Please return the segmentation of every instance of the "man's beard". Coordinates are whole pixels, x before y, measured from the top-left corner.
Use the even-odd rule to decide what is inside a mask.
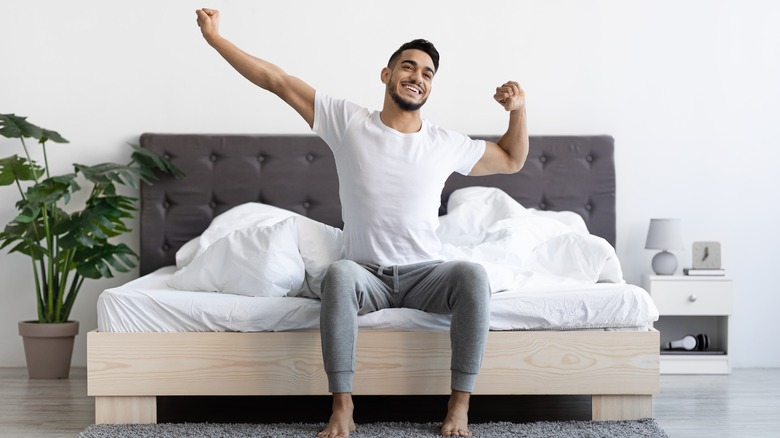
[[[404,100],[399,94],[397,94],[394,88],[388,87],[392,100],[397,104],[399,108],[405,111],[416,111],[420,109],[427,101],[427,97],[418,103],[415,103]]]

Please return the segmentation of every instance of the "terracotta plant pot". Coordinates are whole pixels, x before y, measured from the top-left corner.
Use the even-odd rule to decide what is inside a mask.
[[[63,379],[69,377],[73,348],[75,337],[78,333],[79,323],[75,321],[70,321],[63,323],[42,324],[35,321],[23,321],[18,323],[19,333],[23,338],[26,359],[29,378],[34,379]]]

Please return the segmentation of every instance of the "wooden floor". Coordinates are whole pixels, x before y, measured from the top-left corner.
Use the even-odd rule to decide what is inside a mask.
[[[780,437],[780,369],[735,369],[730,376],[661,376],[661,394],[654,400],[654,415],[658,423],[672,438],[699,437]],[[94,422],[94,401],[86,395],[86,370],[74,367],[68,380],[29,380],[24,368],[0,368],[0,437],[74,437],[87,426]],[[558,398],[541,399],[530,397],[521,399],[518,411],[530,412],[537,418],[543,409],[542,419],[580,419],[589,413],[590,408],[588,400],[563,401]],[[169,416],[171,422],[177,420],[175,409]],[[476,399],[471,407],[477,411],[480,400]],[[202,402],[196,399],[185,402],[190,405]],[[189,421],[205,421],[201,419],[189,418]],[[202,403],[214,403],[203,399]],[[438,421],[433,417],[427,421]]]

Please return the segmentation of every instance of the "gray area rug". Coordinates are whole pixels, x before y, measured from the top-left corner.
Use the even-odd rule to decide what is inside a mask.
[[[174,438],[185,437],[241,438],[248,437],[313,438],[326,424],[299,423],[295,424],[225,424],[203,423],[169,423],[149,425],[92,425],[80,434],[78,438],[109,438],[154,437]],[[668,438],[667,434],[651,418],[637,421],[572,421],[521,423],[495,422],[469,425],[475,437],[490,438],[543,437],[560,438],[630,438],[638,437]],[[351,437],[390,437],[395,438],[438,437],[439,423],[419,423],[383,422],[360,424]]]

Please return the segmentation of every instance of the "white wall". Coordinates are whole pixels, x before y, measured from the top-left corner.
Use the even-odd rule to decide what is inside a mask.
[[[202,40],[195,22],[195,8],[209,5],[223,10],[222,33],[247,51],[276,63],[318,88],[377,109],[384,95],[378,72],[399,44],[420,36],[434,41],[442,54],[441,68],[424,115],[432,121],[468,134],[501,134],[508,118],[491,99],[494,88],[506,80],[518,80],[527,91],[530,134],[610,134],[616,138],[618,179],[618,251],[628,282],[639,283],[653,253],[643,248],[649,217],[681,217],[689,250],[677,252],[683,266],[690,258],[690,243],[697,240],[722,241],[724,265],[737,283],[731,352],[735,367],[780,367],[780,347],[763,332],[776,326],[776,309],[780,308],[780,281],[774,276],[780,235],[777,224],[780,147],[777,136],[780,66],[780,4],[770,1],[592,1],[442,1],[378,3],[359,0],[260,2],[204,1],[32,1],[0,0],[0,112],[29,116],[32,122],[61,132],[72,143],[49,147],[54,168],[65,172],[73,161],[88,163],[129,159],[128,142],[135,142],[142,132],[226,133],[308,133],[307,125],[286,105],[240,78]],[[0,254],[0,366],[22,366],[25,360],[15,323],[36,317],[28,262],[23,256]],[[86,284],[72,317],[82,322],[82,333],[96,327],[95,302],[100,289],[132,279],[132,275]],[[0,225],[14,217],[15,189],[0,187]],[[74,365],[85,365],[85,335],[78,337]],[[19,152],[15,142],[1,140],[0,157]],[[137,249],[137,235],[124,239]]]

